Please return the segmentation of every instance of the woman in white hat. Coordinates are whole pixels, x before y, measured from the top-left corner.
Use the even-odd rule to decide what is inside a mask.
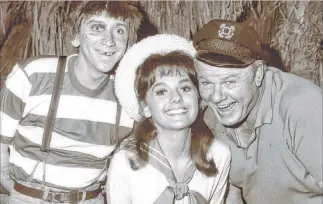
[[[116,74],[115,83],[115,91],[120,103],[130,116],[137,121],[133,135],[123,141],[120,149],[113,157],[111,161],[108,174],[107,188],[108,204],[171,204],[175,203],[186,204],[218,204],[223,203],[231,157],[228,147],[216,140],[204,122],[199,106],[200,100],[197,87],[198,83],[192,59],[195,53],[193,46],[185,39],[175,35],[162,34],[149,37],[141,41],[130,48],[121,61]]]

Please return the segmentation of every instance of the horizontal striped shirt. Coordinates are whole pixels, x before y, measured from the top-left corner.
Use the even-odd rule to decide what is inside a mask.
[[[56,69],[58,61],[58,57],[47,57],[31,60],[25,67],[17,64],[7,78],[5,86],[1,92],[1,109],[0,116],[1,122],[0,133],[1,143],[9,144],[10,150],[10,174],[14,180],[27,181],[30,177],[36,182],[45,182],[50,186],[71,189],[83,188],[99,180],[103,180],[107,157],[114,148],[116,141],[115,127],[117,111],[117,104],[113,89],[113,80],[111,76],[100,89],[93,90],[83,87],[74,74],[74,66],[66,66],[65,75],[50,146],[51,150],[48,156],[40,151],[44,127],[54,85]],[[124,136],[131,131],[134,122],[125,112],[121,110],[120,125],[118,131],[120,136]],[[75,62],[76,55],[68,56],[67,65]]]

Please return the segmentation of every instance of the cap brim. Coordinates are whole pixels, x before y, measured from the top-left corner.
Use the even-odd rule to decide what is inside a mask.
[[[196,58],[200,61],[201,61],[212,66],[228,68],[243,68],[247,67],[255,61],[256,60],[252,58],[246,59],[247,58],[242,59],[240,58],[222,54],[217,53],[205,50],[198,50],[196,54]]]

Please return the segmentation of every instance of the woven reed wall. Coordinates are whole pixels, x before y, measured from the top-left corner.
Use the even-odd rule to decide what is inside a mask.
[[[251,26],[255,28],[270,49],[273,57],[272,65],[311,80],[323,88],[323,2],[319,1],[178,1],[140,1],[141,9],[145,16],[144,23],[139,33],[140,38],[157,33],[174,33],[190,39],[195,32],[204,24],[213,18],[228,19],[247,22]],[[79,2],[71,1],[2,1],[0,5],[0,69],[2,82],[17,60],[24,59],[30,56],[39,55],[65,55],[75,52],[70,45],[70,39],[65,37],[66,26],[65,22],[69,14]]]

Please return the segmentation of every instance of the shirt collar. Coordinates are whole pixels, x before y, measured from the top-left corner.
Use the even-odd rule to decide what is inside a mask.
[[[260,103],[258,107],[256,120],[255,124],[255,128],[257,128],[265,124],[270,124],[272,123],[273,115],[273,107],[276,95],[276,92],[280,89],[282,84],[282,80],[278,72],[273,72],[273,70],[266,68],[268,69],[265,73],[264,82],[263,80],[264,90]]]
[[[111,77],[111,75],[103,82],[99,88],[95,89],[91,89],[86,87],[82,85],[80,81],[77,79],[75,71],[76,67],[75,61],[77,60],[78,54],[74,54],[74,55],[69,56],[68,61],[70,64],[68,71],[68,72],[72,86],[80,93],[86,96],[93,97],[94,97],[102,93],[108,83],[108,82]]]

